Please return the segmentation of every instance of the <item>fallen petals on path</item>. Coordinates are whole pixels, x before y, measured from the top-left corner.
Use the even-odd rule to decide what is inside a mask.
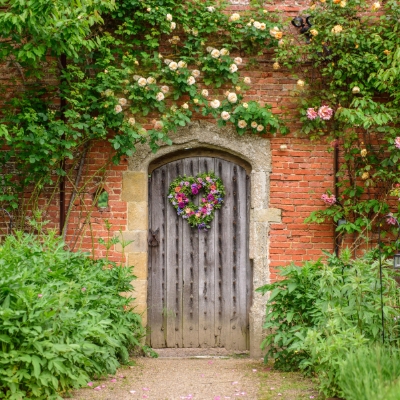
[[[110,382],[114,382],[112,383],[117,382],[117,379],[114,378],[110,380]]]
[[[93,386],[93,382],[88,382],[87,385],[91,387]]]
[[[252,372],[257,372],[257,369],[253,369]]]
[[[221,397],[220,396],[216,396],[215,398],[214,396],[214,400],[221,400]]]
[[[280,393],[276,394],[279,396],[282,396],[282,394]]]
[[[102,390],[102,388],[100,387],[102,386],[98,386],[93,389],[97,391]]]
[[[231,385],[235,385],[239,383],[240,382],[235,381],[231,383],[233,384]]]
[[[150,389],[145,387],[141,389],[144,391],[149,391]]]

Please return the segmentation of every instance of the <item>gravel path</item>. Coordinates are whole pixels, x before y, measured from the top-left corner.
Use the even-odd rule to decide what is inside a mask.
[[[94,382],[92,387],[74,392],[73,398],[79,400],[120,400],[131,399],[170,400],[186,399],[201,400],[256,399],[261,380],[256,372],[257,364],[261,367],[261,361],[257,362],[253,360],[234,357],[226,358],[219,352],[218,357],[206,357],[200,350],[193,358],[182,358],[176,357],[176,349],[173,351],[159,352],[160,358],[156,359],[146,358],[136,358],[136,366],[120,369],[117,375],[106,380]],[[191,353],[180,356],[193,357]],[[94,387],[101,387],[96,391]]]

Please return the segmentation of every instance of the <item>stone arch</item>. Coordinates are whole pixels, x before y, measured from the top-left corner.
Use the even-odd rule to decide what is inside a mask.
[[[160,148],[157,153],[152,153],[148,145],[138,145],[135,155],[129,160],[128,169],[123,175],[122,199],[128,203],[128,212],[127,231],[123,233],[123,239],[134,241],[125,248],[128,258],[128,263],[136,267],[134,272],[138,279],[134,282],[137,311],[143,312],[146,321],[147,299],[148,205],[148,180],[149,168],[160,160],[167,160],[182,152],[182,159],[189,150],[192,155],[197,149],[224,153],[229,157],[234,157],[244,162],[251,167],[250,177],[251,181],[250,240],[250,258],[252,262],[253,274],[253,289],[269,282],[268,249],[268,233],[270,223],[281,222],[281,213],[279,209],[269,209],[269,175],[271,171],[271,156],[269,140],[258,136],[248,134],[240,136],[230,127],[220,128],[213,124],[201,121],[197,121],[184,128],[178,129],[176,133],[170,134],[173,145],[160,144]],[[260,344],[262,340],[262,327],[266,298],[254,292],[250,315],[250,355],[257,358],[260,354]]]

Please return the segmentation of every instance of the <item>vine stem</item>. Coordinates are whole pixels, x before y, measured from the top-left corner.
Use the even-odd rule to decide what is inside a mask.
[[[90,142],[86,142],[85,144],[79,164],[77,175],[75,179],[74,187],[72,192],[67,211],[64,225],[62,228],[62,237],[65,242],[67,230],[70,215],[76,195],[77,195],[77,188],[80,182],[82,176],[83,168],[85,162],[86,156],[90,146]]]

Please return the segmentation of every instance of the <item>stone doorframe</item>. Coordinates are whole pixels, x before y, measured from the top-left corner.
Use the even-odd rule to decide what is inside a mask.
[[[269,140],[250,134],[239,136],[233,129],[228,127],[220,128],[213,124],[202,121],[197,121],[169,135],[174,145],[167,145],[163,143],[157,153],[153,154],[147,145],[138,145],[136,153],[129,161],[128,171],[123,173],[122,200],[128,202],[127,230],[122,234],[125,241],[133,241],[125,248],[128,264],[135,266],[134,273],[137,277],[133,284],[135,288],[134,292],[136,311],[143,314],[144,324],[147,320],[147,293],[148,249],[148,178],[150,165],[158,159],[181,151],[183,159],[186,151],[190,149],[191,156],[196,148],[203,149],[217,150],[239,158],[251,165],[251,194],[249,255],[252,261],[253,273],[253,289],[269,282],[269,243],[268,236],[270,223],[281,223],[281,209],[268,208],[269,200],[269,175],[271,171],[271,156]],[[249,317],[250,325],[250,356],[255,357],[261,356],[260,344],[263,338],[263,319],[265,312],[266,296],[262,296],[258,293],[254,293]]]

